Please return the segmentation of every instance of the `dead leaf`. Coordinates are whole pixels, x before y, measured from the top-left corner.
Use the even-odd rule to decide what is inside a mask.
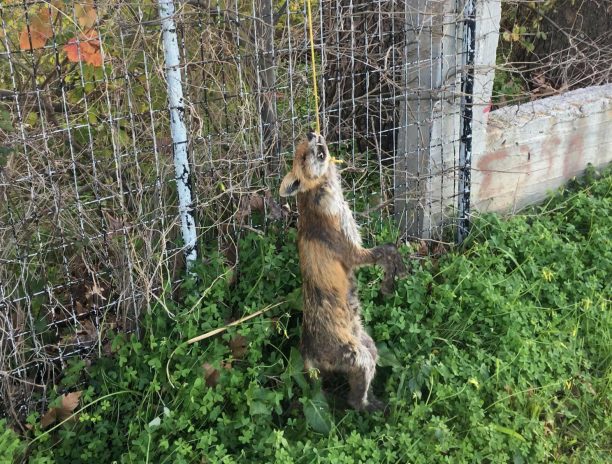
[[[62,395],[60,402],[60,406],[51,408],[45,413],[41,419],[41,426],[43,429],[57,421],[61,421],[65,420],[71,416],[78,405],[83,391],[77,391]]]
[[[279,205],[274,198],[268,189],[265,193],[265,199],[267,214],[270,219],[277,220],[282,219],[286,214],[285,210]]]
[[[112,350],[112,345],[109,341],[105,341],[102,345],[102,353],[107,357],[111,357],[114,353],[113,348]]]
[[[541,73],[535,73],[531,78],[533,88],[530,93],[531,100],[551,95],[558,93],[558,90],[554,88],[546,78],[545,74],[540,72]]]
[[[237,221],[241,222],[252,214],[253,211],[265,213],[268,218],[274,220],[282,219],[287,213],[276,201],[269,190],[266,190],[263,195],[257,193],[253,193],[247,196],[241,198],[236,216]]]
[[[242,222],[251,215],[251,198],[253,195],[246,197],[246,196],[241,198],[239,203],[238,210],[236,213],[236,218],[237,222],[241,223]]]
[[[424,240],[419,241],[419,246],[417,252],[417,256],[428,256],[429,254],[429,248],[428,243]]]
[[[111,214],[108,210],[103,210],[106,219],[109,226],[109,232],[110,234],[114,234],[125,229],[127,227],[124,227],[122,220],[118,219]]]
[[[103,294],[104,288],[100,287],[97,283],[94,282],[92,286],[88,288],[85,294],[85,296],[89,301],[92,297],[96,296],[103,300],[103,301],[107,299],[105,298]]]
[[[91,320],[85,320],[80,322],[81,328],[77,333],[78,339],[81,343],[85,343],[90,342],[97,340],[98,336],[98,331],[95,326]]]
[[[533,75],[532,79],[534,83],[538,86],[541,86],[545,84],[546,83],[546,79],[543,73],[537,73]]]
[[[212,366],[210,363],[204,363],[202,367],[203,367],[205,380],[207,386],[212,388],[218,384],[220,376],[220,371]],[[230,362],[222,362],[221,367],[226,370],[230,370],[232,366]]]
[[[53,0],[49,3],[51,3],[51,5],[55,10],[54,14],[57,15],[59,12],[64,10],[64,8],[65,4],[64,4],[63,0]]]
[[[554,420],[546,420],[544,423],[544,433],[546,436],[550,436],[554,435],[555,431],[555,427]]]
[[[76,304],[76,313],[77,317],[85,315],[89,313],[91,311],[88,309],[86,309],[80,301],[77,301]]]
[[[265,207],[265,204],[264,199],[261,195],[257,194],[253,194],[249,196],[249,201],[251,209],[257,211],[263,211]]]
[[[58,416],[60,420],[64,420],[70,416],[77,407],[80,401],[82,395],[82,391],[77,391],[70,393],[64,394],[62,398],[61,407],[58,412]]]
[[[53,423],[57,420],[57,410],[56,408],[52,408],[48,411],[42,416],[41,421],[41,426],[43,429],[47,427]]]
[[[440,256],[446,254],[448,251],[448,249],[446,245],[440,242],[438,242],[435,246],[433,250],[433,254],[436,256]]]
[[[214,368],[210,363],[204,363],[202,367],[203,367],[205,380],[207,386],[211,387],[211,388],[217,385],[219,380],[220,375],[218,370]]]
[[[75,6],[75,13],[78,22],[82,29],[90,29],[95,25],[97,17],[97,13],[94,5],[92,1],[84,1],[86,2],[77,3]]]
[[[229,341],[230,350],[231,348],[232,356],[236,359],[243,359],[247,351],[249,342],[247,338],[241,335],[237,335]]]

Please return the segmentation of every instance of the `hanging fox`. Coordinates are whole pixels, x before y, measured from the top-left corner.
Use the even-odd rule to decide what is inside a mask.
[[[372,411],[382,409],[384,404],[373,396],[370,386],[375,374],[378,353],[374,342],[363,326],[361,319],[361,307],[357,293],[354,269],[366,265],[381,265],[385,272],[381,290],[386,293],[392,291],[395,277],[405,272],[405,266],[395,244],[386,244],[369,249],[363,248],[359,228],[344,197],[339,174],[323,137],[317,133],[309,132],[296,148],[292,169],[283,179],[280,188],[280,195],[284,197],[296,195],[299,215],[298,226],[298,246],[301,272],[303,283],[303,319],[300,349],[307,369],[317,368],[322,374],[336,372],[347,374],[350,388],[348,404],[356,410]]]

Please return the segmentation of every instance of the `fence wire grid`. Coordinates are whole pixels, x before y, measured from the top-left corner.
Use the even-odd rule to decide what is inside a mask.
[[[314,123],[310,47],[304,2],[256,0],[174,2],[183,91],[187,140],[172,140],[158,1],[20,1],[0,2],[0,390],[4,405],[0,414],[20,421],[31,408],[42,408],[50,386],[57,383],[70,358],[110,352],[105,333],[110,330],[138,331],[137,319],[163,285],[178,280],[184,267],[173,157],[177,144],[186,144],[191,168],[190,180],[201,257],[205,246],[218,247],[232,263],[236,263],[234,241],[247,230],[262,231],[273,220],[290,225],[295,221],[295,204],[282,205],[276,189],[293,153],[294,145]],[[407,238],[446,240],[453,236],[457,220],[461,136],[469,138],[462,120],[462,85],[465,78],[465,1],[437,0],[377,1],[354,0],[313,0],[315,51],[320,93],[320,117],[331,150],[342,159],[343,187],[366,233],[374,233],[387,218],[397,219]]]

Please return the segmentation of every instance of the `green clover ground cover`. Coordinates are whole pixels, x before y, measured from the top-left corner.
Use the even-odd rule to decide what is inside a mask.
[[[29,437],[17,437],[8,427],[0,435],[0,462],[23,459],[36,463],[90,462],[153,463],[264,462],[299,463],[576,462],[610,462],[612,318],[610,308],[612,265],[612,168],[600,176],[591,169],[586,177],[542,206],[506,220],[490,214],[475,219],[472,235],[463,248],[436,259],[414,262],[411,274],[399,282],[396,293],[384,299],[379,293],[380,269],[363,269],[358,274],[366,324],[380,347],[381,361],[375,384],[376,392],[389,402],[389,414],[364,415],[343,408],[339,399],[344,386],[325,399],[316,382],[309,381],[298,356],[300,283],[294,233],[280,230],[264,236],[250,235],[241,240],[241,275],[234,289],[226,285],[229,276],[218,257],[212,256],[211,264],[198,269],[200,280],[187,282],[181,290],[181,305],[164,298],[145,317],[141,338],[112,335],[112,354],[89,366],[75,361],[57,391],[64,391],[80,379],[85,384],[78,419],[41,431],[37,414],[30,415],[31,430]],[[180,342],[223,325],[228,321],[281,301],[285,303],[224,333],[190,346]]]

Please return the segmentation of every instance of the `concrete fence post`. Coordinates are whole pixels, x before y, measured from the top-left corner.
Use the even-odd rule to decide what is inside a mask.
[[[396,219],[408,238],[440,238],[441,228],[452,218],[460,218],[459,225],[465,235],[469,216],[471,153],[479,151],[486,128],[486,118],[492,91],[501,7],[501,0],[466,0],[460,3],[453,0],[405,0],[405,46],[403,60],[403,100],[399,104],[400,126],[394,167],[395,209]]]
[[[403,66],[402,81],[403,99],[400,103],[400,123],[394,167],[395,208],[396,220],[408,237],[423,237],[429,234],[430,172],[430,154],[431,118],[434,92],[439,76],[434,57],[439,56],[443,29],[442,19],[444,4],[452,4],[450,0],[442,2],[431,2],[427,0],[405,0],[404,23],[405,43],[403,53]]]
[[[458,214],[457,233],[457,242],[461,242],[468,235],[472,198],[472,165],[475,155],[481,152],[486,137],[487,119],[490,108],[495,72],[497,47],[501,15],[501,0],[466,0],[464,8],[464,27],[462,87],[459,154],[458,165],[458,180],[459,184],[457,210]]]

